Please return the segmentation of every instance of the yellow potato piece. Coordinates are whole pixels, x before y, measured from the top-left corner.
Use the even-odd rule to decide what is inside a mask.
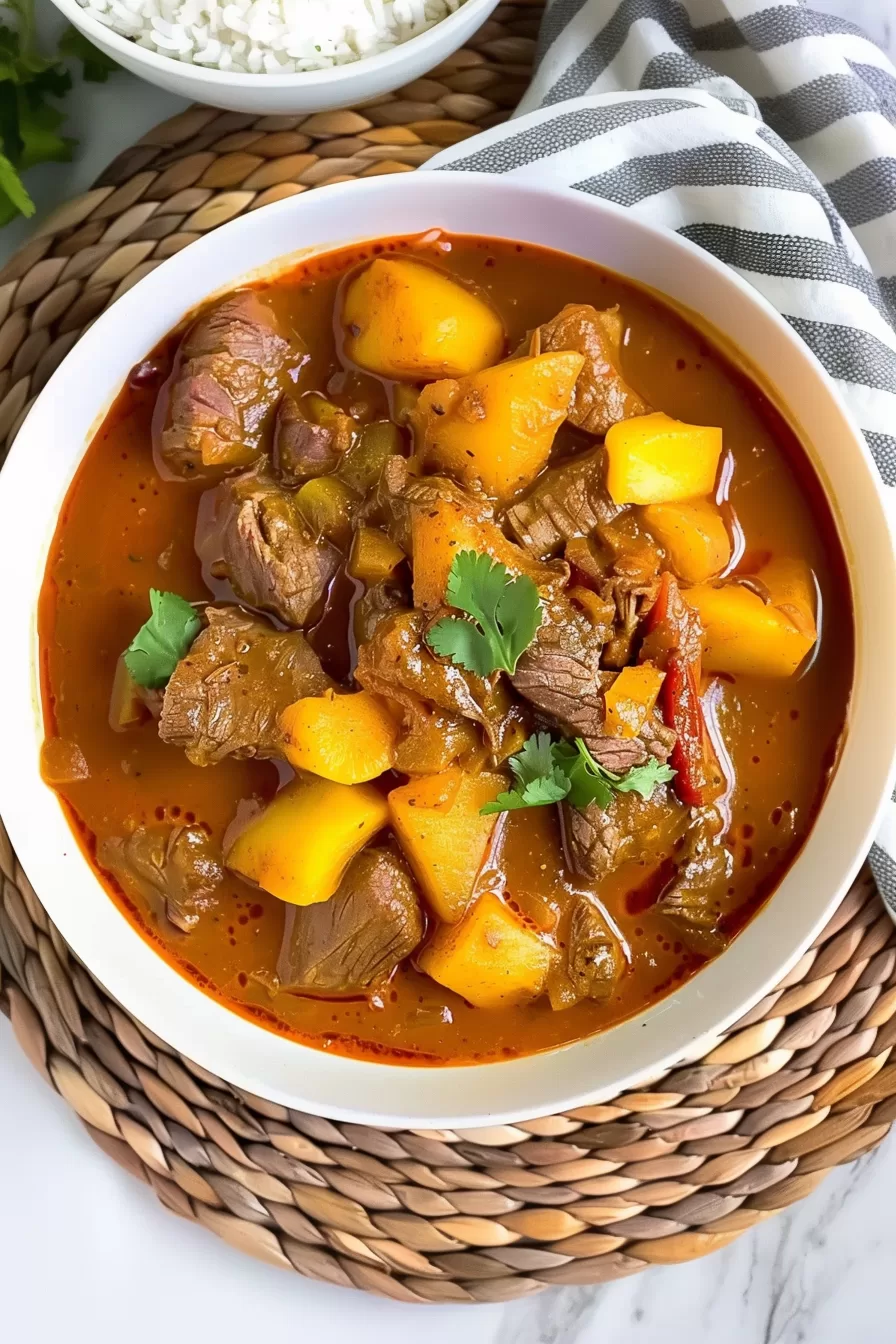
[[[423,389],[414,416],[421,431],[422,455],[426,465],[448,471],[464,484],[479,483],[488,495],[499,500],[508,499],[532,481],[546,464],[557,428],[566,419],[575,383],[584,361],[580,353],[564,351],[525,357],[506,362],[459,380],[441,380]]]
[[[499,1008],[534,999],[544,991],[554,952],[550,945],[495,893],[485,893],[479,897],[459,925],[442,925],[419,955],[419,968],[478,1008]]]
[[[767,604],[754,592],[738,583],[723,586],[699,585],[682,591],[684,598],[698,613],[704,629],[704,666],[708,671],[764,677],[788,677],[795,672],[815,643],[815,637],[804,633],[775,605]]]
[[[691,425],[676,420],[661,412],[635,417],[612,425],[606,434],[607,464],[607,489],[617,504],[657,504],[691,499],[712,494],[722,445],[722,429],[714,427]]]
[[[437,776],[418,779],[391,792],[388,801],[392,827],[429,903],[440,919],[450,923],[460,919],[471,899],[473,887],[497,821],[497,815],[480,816],[480,808],[509,787],[506,777],[496,773],[468,774],[454,766]]]
[[[268,807],[243,830],[229,850],[225,860],[228,867],[280,899],[296,905],[308,905],[327,900],[335,893],[348,863],[388,821],[388,808],[385,796],[369,784],[349,786],[310,776],[300,776],[284,787]]]
[[[386,378],[416,380],[464,376],[500,360],[506,342],[502,320],[486,300],[435,268],[411,259],[377,258],[347,285],[341,320],[347,332],[345,346],[348,357],[360,366]]]
[[[817,594],[815,580],[809,565],[802,559],[784,556],[774,556],[756,572],[756,576],[767,589],[772,603],[784,613],[802,633],[814,641],[817,637],[816,616]]]
[[[688,583],[702,583],[721,572],[731,559],[731,541],[720,511],[712,501],[699,499],[685,502],[653,504],[644,509],[644,521],[656,540],[665,548],[672,568],[679,578]]]
[[[605,695],[605,721],[604,730],[608,735],[629,738],[636,737],[654,708],[665,674],[648,663],[633,667],[626,667],[619,674]]]
[[[398,725],[383,703],[371,693],[364,690],[339,696],[331,690],[318,697],[306,697],[287,707],[279,717],[279,725],[284,738],[283,749],[288,762],[297,770],[304,770],[340,784],[351,785],[372,780],[391,768],[398,731]]]

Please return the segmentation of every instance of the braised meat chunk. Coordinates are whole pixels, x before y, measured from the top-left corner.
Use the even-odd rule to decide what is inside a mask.
[[[334,994],[362,993],[386,982],[399,964],[413,952],[422,940],[424,927],[417,891],[407,867],[391,849],[367,848],[351,862],[336,893],[327,901],[303,907],[289,907],[277,971],[280,988]]]
[[[202,915],[216,906],[218,889],[224,880],[224,870],[218,849],[200,825],[178,825],[148,828],[138,827],[127,838],[109,837],[102,842],[98,851],[99,863],[110,872],[127,892],[133,893],[134,889],[181,931],[189,934],[197,925]]]
[[[613,682],[615,674],[602,671],[600,665],[604,632],[593,627],[566,602],[552,603],[533,642],[520,659],[511,682],[515,690],[566,734],[583,738],[588,745],[601,737],[604,720],[604,693]]]
[[[612,993],[625,968],[625,958],[622,948],[597,904],[586,896],[581,896],[576,901],[569,916],[564,938],[563,955],[549,977],[548,992],[552,1008],[556,1010],[572,1006],[583,999],[606,1000]]]
[[[524,497],[507,510],[507,520],[513,533],[522,546],[540,558],[546,558],[560,552],[566,542],[574,538],[589,536],[599,524],[611,521],[619,511],[607,493],[604,483],[605,465],[603,448],[598,448],[546,471]]]
[[[495,750],[499,751],[509,721],[513,721],[509,696],[500,681],[483,679],[433,655],[424,639],[426,622],[421,612],[415,611],[393,615],[379,623],[370,640],[359,648],[355,678],[362,687],[414,711],[422,701],[481,724]]]
[[[605,810],[595,802],[580,810],[565,802],[562,806],[562,818],[565,847],[575,872],[591,881],[600,881],[630,859],[652,859],[667,852],[684,825],[684,812],[671,798],[666,785],[658,785],[648,800],[633,792],[615,793]]]
[[[284,485],[295,486],[306,480],[332,472],[339,462],[343,445],[337,441],[337,433],[332,426],[314,423],[303,415],[294,397],[286,393],[278,404],[273,435],[272,462],[275,472]]]
[[[541,351],[571,350],[581,353],[585,361],[576,383],[569,419],[572,424],[594,435],[603,435],[614,424],[624,419],[649,413],[651,407],[626,381],[620,371],[624,321],[618,308],[600,311],[586,304],[569,304],[551,321],[537,328]]]
[[[163,741],[183,747],[193,765],[207,766],[228,757],[274,757],[281,754],[281,736],[277,724],[280,713],[290,704],[307,695],[320,695],[332,685],[317,657],[301,633],[276,631],[266,620],[251,615],[237,607],[206,608],[207,627],[198,635],[189,652],[178,664],[165,689],[159,728]]]
[[[685,836],[684,845],[679,855],[677,872],[672,884],[663,892],[657,909],[676,923],[685,939],[699,951],[718,946],[717,928],[721,907],[721,897],[733,871],[733,856],[724,843],[725,822],[717,807],[708,806],[697,809]]]
[[[279,617],[286,625],[303,626],[324,597],[340,563],[339,552],[325,540],[316,540],[296,507],[294,495],[282,489],[261,472],[253,471],[225,481],[216,490],[217,539],[223,570],[237,595],[251,605]]]
[[[234,293],[199,316],[182,339],[171,380],[161,394],[158,412],[162,419],[158,443],[160,459],[168,471],[183,477],[204,468],[248,465],[260,454],[267,418],[281,394],[285,377],[300,366],[305,356],[299,343],[280,332],[273,311],[254,290],[242,290]]]

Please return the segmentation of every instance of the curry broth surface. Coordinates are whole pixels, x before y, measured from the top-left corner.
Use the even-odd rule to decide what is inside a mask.
[[[792,680],[715,679],[704,696],[704,708],[720,728],[736,779],[730,802],[734,877],[719,896],[724,928],[733,935],[770,894],[808,834],[837,754],[852,677],[853,631],[845,567],[827,504],[791,431],[752,384],[697,332],[651,296],[597,266],[528,245],[456,236],[436,251],[407,239],[315,258],[264,288],[283,321],[300,333],[311,354],[298,379],[298,391],[326,390],[335,401],[351,392],[337,350],[333,312],[339,284],[348,269],[380,250],[414,252],[485,289],[506,323],[511,350],[528,330],[553,317],[565,303],[620,304],[627,324],[623,375],[653,406],[687,422],[720,425],[734,466],[728,496],[750,552],[801,554],[815,571],[820,599],[820,642],[809,670]],[[153,354],[158,376],[145,369],[124,388],[88,450],[66,501],[53,543],[40,602],[39,622],[46,731],[77,742],[89,766],[89,778],[59,789],[81,842],[94,863],[98,841],[125,833],[128,824],[197,819],[221,842],[241,800],[268,801],[291,772],[270,762],[226,760],[211,768],[193,767],[180,749],[161,742],[154,721],[122,733],[109,728],[109,699],[116,660],[146,616],[148,588],[172,589],[193,601],[232,596],[226,585],[207,587],[194,548],[197,507],[210,482],[164,482],[154,469],[151,441],[152,408],[176,346],[172,338]],[[228,1007],[307,1044],[345,1054],[427,1064],[479,1061],[542,1051],[589,1035],[637,1012],[682,983],[702,964],[651,906],[671,873],[669,859],[648,865],[626,864],[596,888],[628,952],[629,967],[611,999],[553,1012],[547,1000],[501,1010],[478,1010],[407,965],[372,1000],[318,999],[268,989],[282,939],[284,906],[229,873],[218,908],[189,936],[128,897],[98,868],[103,883],[128,918],[172,965]],[[572,889],[588,889],[566,869],[554,807],[506,815],[483,871],[534,918]],[[314,645],[334,675],[344,677],[352,660],[340,601]],[[356,397],[359,385],[384,414],[388,389],[376,378],[348,374]],[[584,442],[561,429],[556,452]]]

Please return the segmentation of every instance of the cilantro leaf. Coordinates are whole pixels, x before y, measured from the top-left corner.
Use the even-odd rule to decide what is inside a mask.
[[[566,798],[575,807],[583,809],[593,802],[604,809],[610,804],[614,792],[636,792],[648,800],[657,784],[670,781],[677,772],[652,757],[643,766],[633,767],[622,775],[606,770],[593,757],[582,739],[573,742],[552,740],[549,733],[535,733],[526,741],[518,754],[510,758],[508,763],[516,782],[514,790],[503,793],[480,809],[482,815],[556,803]]]
[[[526,741],[518,754],[510,758],[508,763],[516,781],[516,789],[499,794],[496,800],[485,804],[479,811],[484,815],[527,807],[547,805],[561,801],[569,791],[569,782],[564,773],[554,763],[552,752],[553,744],[549,733],[535,733]]]
[[[608,770],[595,760],[582,739],[578,738],[573,745],[567,742],[555,744],[554,755],[570,782],[569,801],[581,810],[593,802],[605,809],[611,801],[613,792],[637,792],[643,799],[648,799],[657,785],[672,780],[676,772],[669,766],[651,757],[644,765],[633,767],[621,775]]]
[[[178,594],[150,589],[151,615],[137,633],[123,656],[126,666],[137,685],[150,688],[160,688],[166,684],[180,659],[187,653],[202,625],[201,619],[193,606]]]
[[[449,604],[469,616],[473,621],[450,615],[436,623],[428,633],[427,640],[434,651],[469,671],[483,677],[500,670],[513,674],[521,655],[529,645],[541,623],[542,606],[536,585],[527,575],[510,578],[506,567],[485,554],[466,549],[455,556],[448,578],[446,597]]]

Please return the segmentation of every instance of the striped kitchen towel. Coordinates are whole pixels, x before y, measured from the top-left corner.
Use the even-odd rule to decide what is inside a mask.
[[[798,332],[836,382],[869,444],[891,503],[896,502],[896,68],[851,22],[815,11],[796,0],[552,0],[542,22],[533,81],[515,119],[439,154],[429,168],[511,174],[590,193],[629,208],[638,217],[673,228],[722,259],[759,290]],[[881,893],[896,919],[896,792],[870,856]]]

